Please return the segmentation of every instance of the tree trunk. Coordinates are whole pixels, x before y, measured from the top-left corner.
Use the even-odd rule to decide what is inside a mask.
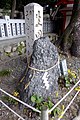
[[[12,0],[12,4],[11,15],[12,20],[14,17],[14,15],[16,7],[16,0]]]
[[[77,45],[73,45],[76,43],[76,38],[77,36],[77,42],[79,42],[78,46],[79,44],[80,46],[80,41],[79,43],[80,39],[79,41],[78,38],[80,38],[80,35],[79,37],[74,34],[77,34],[78,31],[78,34],[80,30],[79,26],[80,22],[80,3],[79,5],[80,1],[80,0],[74,0],[74,3],[72,16],[69,24],[60,38],[59,44],[61,45],[63,51],[65,52],[69,51],[67,50],[71,48],[71,51],[73,51],[74,47],[77,47]],[[78,55],[74,55],[77,54],[77,52],[73,55],[77,56]]]

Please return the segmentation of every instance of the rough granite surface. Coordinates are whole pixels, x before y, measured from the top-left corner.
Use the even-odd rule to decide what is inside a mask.
[[[58,79],[59,75],[58,62],[58,54],[57,49],[50,41],[48,37],[45,37],[41,38],[35,41],[33,47],[33,52],[31,57],[30,66],[30,67],[34,68],[33,70],[30,68],[27,73],[26,81],[25,84],[28,81],[30,81],[30,86],[29,84],[28,93],[26,89],[26,91],[28,94],[28,99],[31,95],[35,94],[41,96],[45,99],[47,99],[49,96],[53,98],[54,93],[57,89],[58,91]],[[38,71],[40,70],[45,70],[43,71]],[[52,69],[48,69],[50,68],[52,67]],[[36,68],[37,70],[34,69]]]

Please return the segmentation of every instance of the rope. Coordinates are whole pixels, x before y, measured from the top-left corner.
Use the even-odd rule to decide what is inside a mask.
[[[28,65],[28,69],[29,68],[36,71],[42,72],[46,72],[52,69],[59,64],[59,58],[55,65],[45,70],[41,70],[36,68],[34,68]]]
[[[73,98],[69,104],[61,115],[58,119],[59,120],[61,120],[63,116],[69,108],[79,93],[80,91],[78,91]]]
[[[26,85],[25,83],[25,87],[24,90],[26,90],[29,86],[31,81],[29,81]],[[35,70],[33,73],[33,75],[31,79],[33,80],[35,74]]]
[[[0,87],[0,91],[12,98],[24,105],[33,110],[36,112],[40,113],[42,112],[38,110],[31,106],[27,104],[15,97],[8,93],[2,89]]]
[[[26,90],[30,84],[30,82],[28,82],[25,86],[24,90]]]
[[[48,112],[49,113],[51,113],[62,101],[69,95],[80,82],[80,79],[71,89],[64,97],[51,108]]]
[[[0,100],[0,104],[1,103],[8,109],[17,116],[22,120],[26,120],[14,111],[8,106],[3,102]]]
[[[20,82],[21,83],[24,79],[26,76],[27,70],[28,72],[28,66],[25,71],[24,76],[19,80]]]

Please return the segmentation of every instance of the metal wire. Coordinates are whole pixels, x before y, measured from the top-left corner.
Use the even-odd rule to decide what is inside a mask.
[[[78,91],[73,98],[66,108],[61,115],[59,119],[58,117],[58,120],[61,120],[63,116],[69,108],[79,93],[80,91]]]
[[[12,98],[26,106],[31,109],[35,111],[36,112],[40,113],[42,112],[33,107],[29,105],[24,102],[13,96],[7,92],[0,88],[0,91]]]
[[[51,112],[63,101],[74,89],[80,82],[80,79],[72,88],[59,102],[56,102],[58,103],[54,105],[48,112],[49,114]]]
[[[10,97],[16,100],[17,101],[28,107],[28,108],[30,108],[36,112],[41,113],[42,112],[29,105],[20,100],[19,99],[13,96],[2,89],[0,88],[0,91],[7,95]],[[48,110],[48,113],[52,112],[74,89],[80,83],[80,79],[72,88],[63,98],[49,110]],[[61,120],[61,117],[62,117],[73,102],[76,97],[80,91],[79,91],[75,94],[74,98],[71,101],[62,114],[61,117],[58,120]],[[8,108],[8,106],[0,100],[1,103],[3,103]],[[15,112],[12,110],[12,112]],[[22,120],[25,120],[22,118]],[[11,110],[11,109],[9,108]],[[15,113],[14,113],[15,114]],[[16,113],[17,114],[17,113]],[[18,116],[18,115],[17,115]]]
[[[22,117],[17,113],[8,106],[2,101],[0,99],[0,103],[1,103],[8,109],[17,116],[22,120],[26,120]]]

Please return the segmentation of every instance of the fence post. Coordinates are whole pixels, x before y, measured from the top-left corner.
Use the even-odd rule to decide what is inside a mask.
[[[6,26],[6,33],[8,37],[11,36],[12,36],[11,29],[10,21],[10,17],[9,16],[5,16]]]
[[[49,120],[48,111],[47,107],[43,106],[45,107],[42,107],[41,114],[41,120]]]
[[[5,37],[5,33],[4,24],[0,23],[0,35],[1,37]]]
[[[25,25],[26,39],[26,45],[27,49],[26,47],[27,55],[27,61],[30,55],[31,55],[33,51],[33,47],[34,41],[41,37],[43,37],[43,7],[40,5],[36,3],[31,3],[29,4],[24,7],[25,19]]]

